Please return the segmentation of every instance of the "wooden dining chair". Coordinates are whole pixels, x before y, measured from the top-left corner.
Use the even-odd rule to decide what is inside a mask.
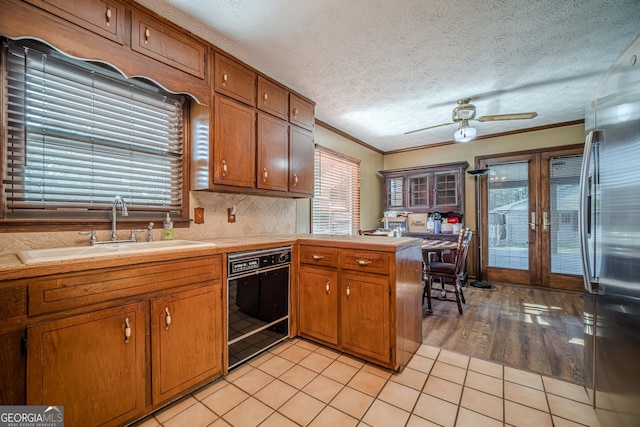
[[[453,262],[432,261],[424,257],[425,261],[423,301],[424,302],[425,295],[429,302],[429,309],[431,306],[431,299],[449,301],[457,303],[459,313],[463,314],[462,304],[466,303],[462,287],[466,272],[465,267],[468,250],[473,232],[469,228],[465,228],[459,235],[457,248],[456,248]],[[438,296],[431,295],[434,277],[440,280],[440,287]],[[447,296],[451,294],[455,295],[453,299]],[[452,290],[447,287],[452,285]]]

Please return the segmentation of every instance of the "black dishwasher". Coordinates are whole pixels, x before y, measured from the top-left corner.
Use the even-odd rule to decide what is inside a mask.
[[[287,338],[289,334],[289,292],[291,253],[291,246],[233,253],[227,256],[228,276],[228,357],[230,369]]]

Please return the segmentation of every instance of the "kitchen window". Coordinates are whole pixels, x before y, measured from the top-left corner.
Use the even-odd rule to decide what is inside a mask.
[[[184,98],[164,91],[154,85],[138,79],[127,79],[106,65],[72,59],[38,42],[4,40],[2,55],[3,83],[3,116],[2,218],[6,220],[46,220],[71,219],[87,221],[108,218],[116,195],[125,200],[131,219],[160,218],[167,212],[183,217],[183,139]]]
[[[358,234],[360,227],[360,161],[335,152],[320,146],[316,146],[314,168],[314,197],[312,201],[312,233],[317,234],[338,234],[351,235]]]

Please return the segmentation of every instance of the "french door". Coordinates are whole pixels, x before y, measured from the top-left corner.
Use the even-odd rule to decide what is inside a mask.
[[[482,158],[479,163],[480,168],[488,168],[490,172],[482,177],[482,266],[483,276],[490,281],[514,283],[578,291],[582,289],[579,239],[577,230],[579,195],[579,178],[582,155],[582,146],[542,152],[530,152],[498,157]]]

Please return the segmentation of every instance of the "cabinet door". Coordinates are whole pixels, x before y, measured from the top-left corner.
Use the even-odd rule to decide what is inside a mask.
[[[256,74],[248,68],[233,60],[217,53],[214,54],[214,90],[225,95],[244,103],[255,107],[256,103]]]
[[[131,48],[135,51],[157,60],[182,71],[204,80],[205,74],[206,54],[207,48],[204,44],[146,15],[134,10],[132,14]]]
[[[408,194],[408,209],[419,208],[427,208],[431,207],[431,199],[430,195],[432,191],[432,174],[422,174],[418,175],[407,176]]]
[[[290,126],[289,147],[289,192],[301,193],[309,195],[313,195],[314,189],[314,141],[312,133],[294,126]]]
[[[27,0],[27,2],[35,5],[67,20],[92,32],[123,45],[127,42],[126,37],[125,5],[116,0]]]
[[[309,130],[313,130],[315,122],[314,112],[314,108],[313,104],[295,95],[291,94],[290,97],[289,116],[289,120],[291,123]]]
[[[385,179],[384,183],[385,187],[384,209],[400,209],[404,208],[405,204],[404,195],[405,195],[404,186],[404,177],[391,177]]]
[[[444,211],[449,210],[458,210],[461,204],[460,198],[461,192],[460,171],[444,171],[442,172],[435,172],[433,175],[433,206],[435,210],[440,210]]]
[[[27,405],[63,405],[65,412],[65,427],[108,426],[120,425],[142,413],[145,406],[145,322],[144,305],[140,303],[75,316],[30,327],[27,331]],[[130,336],[125,338],[129,330]]]
[[[288,187],[288,134],[287,130],[288,124],[284,121],[260,112],[258,115],[258,133],[257,182],[257,188],[283,191],[287,191]]]
[[[388,277],[380,275],[362,274],[344,272],[341,277],[340,282],[341,345],[344,349],[362,355],[387,363],[391,363],[390,328],[390,286]]]
[[[284,120],[287,120],[288,106],[288,93],[286,89],[258,75],[258,93],[257,108],[261,110],[269,113]]]
[[[213,180],[215,184],[223,184],[242,187],[254,187],[255,179],[256,136],[255,127],[255,111],[234,101],[215,95],[214,100],[214,141]]]
[[[215,285],[184,292],[153,300],[151,305],[152,363],[152,373],[153,383],[152,392],[154,405],[159,403],[202,381],[219,375],[222,371],[222,322],[221,283]]]
[[[335,269],[327,269],[305,266],[301,266],[299,276],[299,320],[300,334],[313,337],[334,345],[338,345],[338,286],[337,273]]]

